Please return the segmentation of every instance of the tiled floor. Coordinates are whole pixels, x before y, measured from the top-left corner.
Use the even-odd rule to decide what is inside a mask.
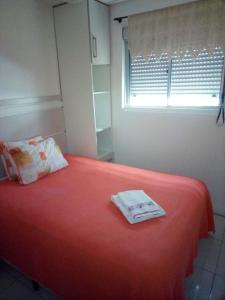
[[[215,216],[216,228],[216,234],[207,239],[199,241],[199,254],[195,262],[195,270],[194,274],[185,280],[185,291],[187,300],[225,300],[225,218],[219,216]],[[20,273],[17,269],[13,268],[4,262],[0,260],[0,300],[59,300],[60,298],[52,293],[50,290],[43,288],[35,292],[32,285],[31,279],[27,278],[24,274]]]
[[[45,288],[41,288],[37,291],[34,291],[31,279],[26,276],[17,270],[17,269],[10,266],[4,262],[5,261],[0,260],[0,300],[61,300],[58,296],[53,294],[51,291]]]
[[[207,239],[200,240],[199,245],[199,249],[198,256],[195,261],[195,272],[189,277],[185,280],[185,291],[187,300],[225,300],[225,218],[215,215],[216,231],[215,235],[212,236]]]

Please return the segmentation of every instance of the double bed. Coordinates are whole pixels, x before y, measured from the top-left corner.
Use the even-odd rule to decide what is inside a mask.
[[[15,265],[38,282],[50,288],[65,300],[184,300],[183,288],[184,278],[193,271],[193,262],[197,252],[197,245],[199,238],[207,237],[208,232],[215,230],[210,197],[206,186],[201,182],[192,178],[182,177],[99,161],[77,156],[66,155],[69,166],[34,183],[24,186],[7,180],[0,182],[0,256]],[[131,226],[111,201],[111,196],[119,192],[133,189],[142,189],[160,205],[166,212],[166,216],[132,225]]]

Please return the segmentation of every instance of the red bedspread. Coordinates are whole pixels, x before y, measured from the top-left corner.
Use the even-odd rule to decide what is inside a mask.
[[[19,267],[23,271],[41,283],[55,291],[65,300],[180,300],[184,299],[183,290],[184,277],[192,272],[194,258],[197,253],[197,242],[200,237],[206,237],[208,232],[214,230],[211,202],[208,192],[203,183],[193,179],[165,174],[114,164],[106,163],[76,156],[66,156],[71,166],[28,186],[21,186],[17,183],[6,181],[0,183],[0,255]],[[134,225],[130,225],[111,201],[111,195],[130,189],[142,189],[163,207],[167,211],[167,216]]]

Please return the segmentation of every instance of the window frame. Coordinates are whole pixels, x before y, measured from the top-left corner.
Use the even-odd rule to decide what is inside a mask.
[[[130,98],[130,82],[131,62],[131,58],[130,53],[128,48],[128,44],[127,40],[124,40],[124,49],[125,57],[124,61],[125,65],[125,95],[122,107],[126,110],[133,111],[146,111],[150,110],[163,111],[185,111],[218,111],[218,108],[220,108],[222,104],[221,102],[221,98],[223,91],[225,87],[225,57],[224,55],[223,69],[222,73],[221,80],[219,95],[219,101],[218,105],[211,106],[207,105],[203,106],[198,106],[190,105],[186,106],[182,105],[178,106],[172,105],[169,104],[169,100],[171,92],[172,65],[172,58],[169,59],[168,67],[168,71],[167,94],[167,104],[163,106],[164,105],[158,106],[150,106],[152,105],[144,106],[137,106],[131,105],[129,100]]]

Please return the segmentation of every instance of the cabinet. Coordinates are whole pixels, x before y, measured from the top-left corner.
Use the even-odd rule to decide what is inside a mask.
[[[112,144],[111,121],[111,100],[110,77],[110,56],[109,33],[109,12],[108,7],[94,0],[84,0],[76,4],[67,4],[54,8],[55,25],[59,64],[62,92],[62,96],[64,104],[65,120],[69,153],[73,153],[104,160],[111,160],[113,156]]]
[[[93,0],[89,0],[88,4],[89,4],[90,29],[91,46],[92,62],[94,65],[105,64],[110,64],[110,46],[109,15],[109,10],[107,6]]]

